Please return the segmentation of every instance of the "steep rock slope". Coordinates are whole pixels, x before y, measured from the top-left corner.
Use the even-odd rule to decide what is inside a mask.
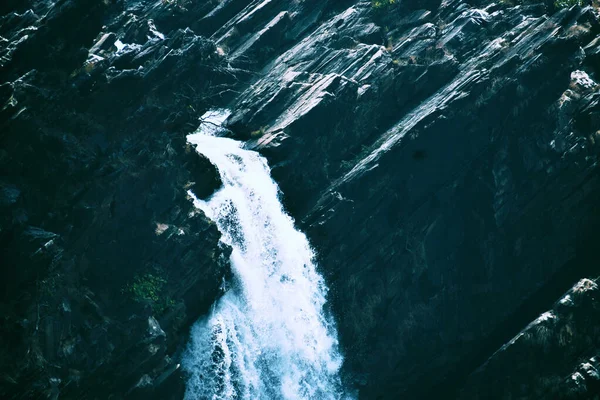
[[[452,397],[466,374],[512,334],[520,313],[540,306],[532,296],[552,284],[563,290],[583,274],[596,272],[590,249],[599,220],[597,167],[598,93],[596,85],[598,14],[592,7],[554,10],[543,5],[480,4],[480,8],[453,1],[413,6],[402,2],[382,15],[367,2],[341,8],[298,41],[293,40],[283,54],[260,69],[257,80],[235,100],[229,124],[233,131],[270,156],[290,209],[304,217],[304,224],[318,248],[322,265],[331,280],[333,305],[347,357],[346,367],[364,398],[438,398],[442,395]],[[302,12],[292,12],[285,31],[293,32],[305,26]],[[278,21],[282,11],[276,8],[265,20]],[[230,48],[233,63],[244,44]],[[319,11],[314,6],[305,15]]]

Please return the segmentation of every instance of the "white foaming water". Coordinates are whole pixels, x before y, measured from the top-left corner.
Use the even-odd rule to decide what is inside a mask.
[[[270,170],[265,159],[256,152],[243,149],[240,141],[214,136],[219,131],[213,127],[222,123],[230,113],[224,110],[216,110],[206,114],[197,134],[188,135],[188,142],[192,144],[218,168],[224,186],[207,201],[194,200],[195,205],[216,223],[222,235],[222,241],[232,247],[231,262],[234,278],[223,297],[216,303],[211,314],[193,327],[190,344],[184,360],[184,367],[190,375],[187,386],[186,399],[312,399],[322,400],[343,398],[339,374],[342,358],[340,354],[334,325],[323,311],[327,289],[313,262],[314,254],[304,234],[296,230],[292,218],[285,213],[279,200],[277,186],[270,176]]]

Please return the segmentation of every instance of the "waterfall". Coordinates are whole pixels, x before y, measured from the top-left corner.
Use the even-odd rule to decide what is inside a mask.
[[[244,149],[242,142],[217,136],[223,129],[219,127],[229,114],[226,110],[216,110],[206,114],[197,133],[188,136],[188,141],[217,167],[223,184],[222,188],[205,201],[194,198],[194,205],[215,222],[222,235],[221,241],[232,247],[230,261],[234,278],[227,285],[225,294],[214,306],[209,316],[197,322],[192,329],[191,339],[182,364],[189,375],[185,399],[340,399],[343,395],[339,374],[342,358],[339,352],[335,326],[323,309],[326,299],[327,288],[313,261],[314,254],[304,234],[295,229],[293,219],[285,213],[279,200],[279,188],[270,176],[270,170],[265,159],[256,152]]]

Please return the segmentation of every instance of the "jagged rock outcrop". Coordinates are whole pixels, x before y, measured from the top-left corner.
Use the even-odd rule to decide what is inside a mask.
[[[597,282],[587,279],[582,279],[559,300],[554,304],[553,309],[542,314],[496,353],[470,377],[461,394],[460,399],[506,399],[510,398],[529,399],[547,398],[556,399],[591,399],[600,394],[600,381],[598,357],[600,328],[597,323],[600,309]]]
[[[491,355],[576,281],[598,273],[593,247],[600,219],[597,165],[600,136],[599,80],[600,26],[597,7],[557,8],[549,2],[380,1],[322,0],[123,1],[39,0],[1,4],[0,43],[1,148],[0,153],[0,244],[3,256],[2,338],[1,358],[10,362],[1,372],[3,397],[26,398],[36,395],[99,398],[181,398],[183,386],[176,359],[190,325],[218,297],[227,251],[217,246],[218,232],[201,214],[192,215],[186,189],[207,197],[221,184],[213,167],[185,146],[185,135],[197,128],[197,119],[208,107],[229,105],[231,134],[267,156],[288,208],[318,250],[320,266],[330,286],[330,301],[345,354],[345,382],[362,398],[486,398],[486,393],[538,396],[544,385],[528,367],[552,360],[531,349],[526,358],[514,357],[519,341]],[[577,368],[579,348],[589,360],[597,354],[596,344],[575,335],[564,366],[546,362],[544,375],[555,382],[569,374],[577,377],[553,387],[558,398],[593,390],[595,360]],[[573,307],[576,321],[590,317],[589,333],[598,327],[585,300]],[[508,363],[519,363],[520,378],[500,391],[510,373],[498,376]],[[140,288],[156,286],[162,298],[149,298]],[[562,328],[550,326],[548,336],[559,337]],[[516,382],[534,382],[523,390]]]

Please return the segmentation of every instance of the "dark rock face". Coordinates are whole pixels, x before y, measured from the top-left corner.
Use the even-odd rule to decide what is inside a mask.
[[[559,301],[548,318],[534,322],[511,341],[518,332],[582,277],[598,275],[593,248],[599,223],[598,147],[600,142],[599,41],[600,25],[597,8],[585,7],[558,10],[550,3],[398,1],[381,8],[375,2],[335,1],[119,1],[30,1],[0,5],[0,128],[0,246],[2,250],[2,361],[0,394],[3,398],[60,397],[71,398],[182,398],[183,383],[176,360],[190,325],[217,299],[222,278],[227,275],[227,250],[218,246],[219,233],[202,214],[193,214],[186,190],[208,197],[221,184],[215,168],[185,145],[185,134],[195,130],[197,119],[208,107],[228,105],[233,112],[227,123],[233,135],[267,156],[284,194],[284,202],[318,250],[320,265],[331,289],[330,302],[346,357],[344,369],[346,383],[365,399],[426,398],[588,398],[598,391],[596,285],[582,280],[569,294],[573,304]],[[148,284],[156,284],[161,298],[152,300],[139,291]]]
[[[219,295],[222,279],[228,275],[227,250],[218,246],[219,234],[212,222],[194,211],[186,192],[188,188],[200,196],[208,196],[221,184],[214,166],[200,159],[185,142],[185,134],[195,128],[198,115],[213,103],[214,89],[232,80],[215,54],[213,42],[175,26],[166,39],[149,17],[153,9],[143,3],[60,1],[52,6],[42,1],[29,3],[22,11],[5,14],[1,24],[4,41],[0,71],[2,85],[0,221],[2,303],[0,398],[110,398],[181,397],[183,381],[177,369],[179,353],[186,341],[190,324],[206,312]],[[117,38],[128,43],[118,49]]]

